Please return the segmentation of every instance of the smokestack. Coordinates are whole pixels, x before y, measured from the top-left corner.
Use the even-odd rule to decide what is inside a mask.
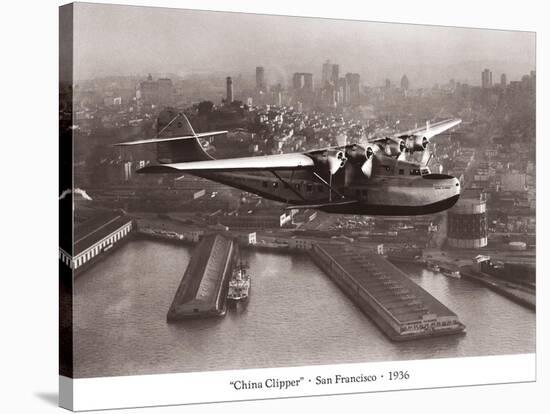
[[[226,80],[226,103],[229,104],[234,101],[233,96],[233,86],[231,77],[227,77]]]

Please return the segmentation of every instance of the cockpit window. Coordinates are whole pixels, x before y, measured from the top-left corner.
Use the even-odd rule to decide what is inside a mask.
[[[409,172],[410,175],[421,175],[420,170],[421,169],[411,169]]]
[[[421,171],[421,175],[423,176],[429,174],[430,174],[430,170],[427,168],[422,168]]]

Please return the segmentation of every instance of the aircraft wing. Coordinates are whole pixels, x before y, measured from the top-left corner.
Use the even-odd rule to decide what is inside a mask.
[[[220,159],[200,161],[196,161],[148,166],[138,170],[137,173],[176,173],[184,171],[193,172],[216,172],[257,171],[287,170],[312,168],[315,165],[313,159],[302,153],[292,153],[290,154],[282,154],[225,159]]]
[[[177,137],[161,138],[155,138],[135,141],[123,142],[114,144],[114,146],[127,146],[147,144],[151,144],[174,141],[190,139],[201,138],[225,134],[229,131],[214,131],[216,132],[197,133],[194,135],[189,135]]]
[[[393,138],[399,138],[404,136],[408,136],[412,135],[416,136],[425,137],[429,139],[461,123],[463,121],[460,119],[450,119],[431,124],[427,123],[425,127],[417,128],[395,134],[394,133]]]

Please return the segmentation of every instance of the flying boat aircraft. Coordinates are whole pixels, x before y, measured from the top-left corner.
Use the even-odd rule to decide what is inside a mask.
[[[196,133],[185,115],[174,110],[165,110],[159,116],[159,135],[168,131],[170,136],[115,144],[119,146],[156,145],[158,164],[144,167],[136,172],[146,174],[177,174],[188,173],[287,204],[286,209],[299,209],[312,208],[331,213],[368,215],[404,216],[436,213],[452,207],[460,197],[460,183],[457,178],[443,174],[431,173],[423,156],[421,162],[411,161],[408,155],[420,152],[427,155],[431,139],[461,123],[461,119],[450,119],[388,136],[369,140],[364,144],[346,144],[303,152],[224,159],[215,159],[204,149],[213,137],[225,134],[229,131]]]

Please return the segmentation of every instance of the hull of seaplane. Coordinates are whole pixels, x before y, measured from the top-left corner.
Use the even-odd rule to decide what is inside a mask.
[[[316,205],[318,209],[330,213],[372,215],[399,216],[433,214],[450,208],[458,201],[460,194],[459,180],[451,176],[440,174],[429,174],[422,176],[379,176],[343,185],[336,179],[331,187],[328,179],[323,182],[320,177],[309,171],[279,171],[275,173],[267,172],[198,173],[193,173],[195,175],[255,194],[268,199],[296,206]]]

